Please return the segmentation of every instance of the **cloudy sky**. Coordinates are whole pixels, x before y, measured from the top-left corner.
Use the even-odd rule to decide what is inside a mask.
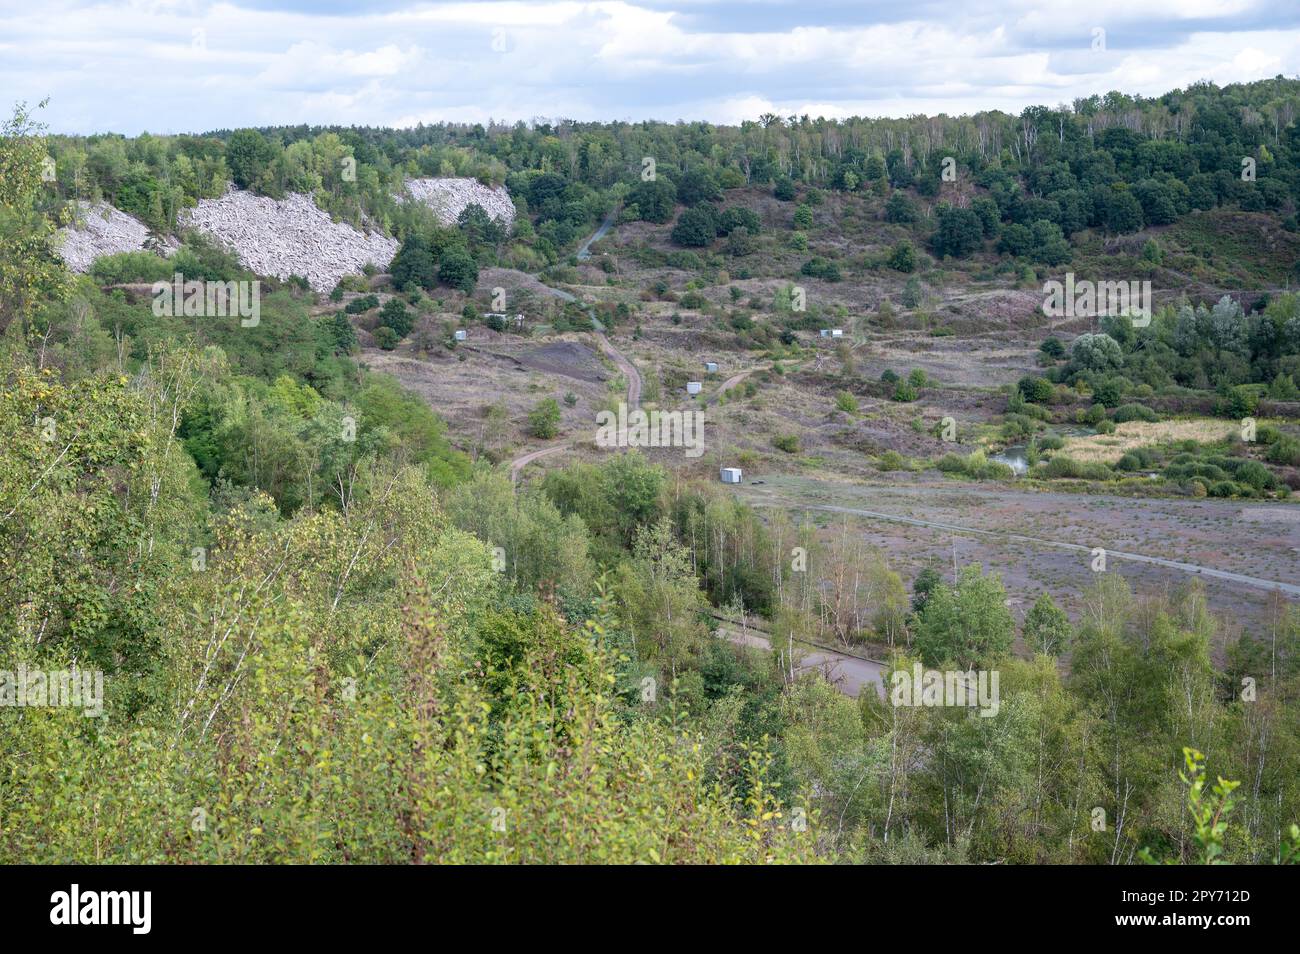
[[[756,0],[615,0],[587,3],[558,0],[442,3],[405,0],[126,0],[0,0],[0,87],[6,100],[52,100],[44,118],[56,132],[177,132],[289,123],[411,125],[419,121],[556,118],[742,121],[767,112],[829,116],[959,113],[1057,103],[1114,89],[1153,95],[1202,79],[1225,83],[1300,73],[1300,0]]]

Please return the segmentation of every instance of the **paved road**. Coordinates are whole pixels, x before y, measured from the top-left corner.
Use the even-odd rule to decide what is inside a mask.
[[[597,230],[583,242],[578,251],[576,256],[578,260],[583,261],[590,258],[590,246],[604,236],[610,229],[620,209],[616,208],[611,210]]]
[[[1093,549],[1084,545],[1028,536],[1012,532],[981,529],[862,509],[830,505],[815,505],[786,500],[771,501],[755,501],[754,506],[777,506],[788,509],[813,510],[853,515],[964,534],[986,536],[1073,551],[1091,555]],[[1300,596],[1300,585],[1265,579],[1199,565],[1124,551],[1105,548],[1105,558],[1156,565],[1179,570],[1193,574],[1220,579],[1266,590],[1279,590],[1288,594]]]
[[[857,698],[865,687],[873,686],[879,695],[884,696],[884,673],[886,666],[882,663],[818,648],[802,651],[796,646],[797,660],[796,673],[820,670],[827,680],[847,695]],[[720,634],[734,644],[770,651],[772,647],[770,636],[750,626],[742,630],[733,623],[720,622],[718,628]]]

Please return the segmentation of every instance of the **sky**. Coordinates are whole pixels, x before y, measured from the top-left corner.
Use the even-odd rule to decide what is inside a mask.
[[[55,132],[171,133],[295,123],[409,126],[421,122],[556,119],[702,121],[733,124],[768,113],[832,117],[1018,111],[1030,104],[1056,105],[1113,89],[1153,96],[1205,79],[1220,84],[1300,74],[1300,0],[758,0],[751,2],[692,0],[516,0],[447,3],[400,0],[125,0],[0,0],[0,98],[31,103],[50,98],[41,118]]]

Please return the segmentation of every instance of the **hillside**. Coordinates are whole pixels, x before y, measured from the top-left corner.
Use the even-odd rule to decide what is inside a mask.
[[[1300,846],[1300,428],[1300,81],[1279,79],[968,116],[830,120],[769,115],[737,126],[643,122],[248,128],[172,136],[50,136],[20,107],[0,138],[0,374],[0,646],[30,669],[100,673],[102,714],[43,705],[0,712],[0,861],[151,863],[865,863],[1094,864],[1206,860],[1191,817],[1203,773],[1245,781],[1213,845],[1233,863],[1267,864]],[[896,694],[914,666],[984,691],[927,702]]]

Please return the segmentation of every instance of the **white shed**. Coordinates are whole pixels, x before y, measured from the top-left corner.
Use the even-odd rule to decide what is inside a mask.
[[[707,373],[716,373],[718,370],[718,363],[709,361],[704,363],[705,368]]]
[[[839,328],[834,328],[836,329],[831,329],[830,336],[834,338],[838,338],[843,337],[843,330]]]
[[[720,469],[720,478],[723,483],[734,484],[741,484],[742,472],[741,468],[725,467]]]
[[[467,331],[463,329],[459,329],[454,331],[454,339],[457,341],[463,341],[467,339]]]
[[[702,383],[698,381],[687,381],[687,391],[689,395],[696,395],[701,393],[702,389]]]

